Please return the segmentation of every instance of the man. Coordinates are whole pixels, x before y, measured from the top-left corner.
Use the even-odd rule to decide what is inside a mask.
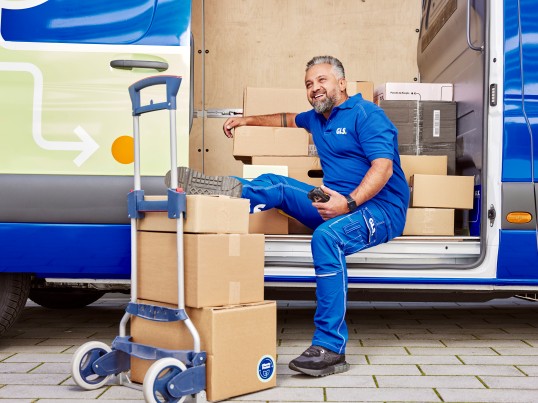
[[[307,63],[305,78],[306,95],[314,109],[298,114],[290,113],[228,118],[222,127],[226,136],[231,137],[233,128],[246,125],[300,127],[310,132],[317,148],[324,176],[322,189],[330,198],[325,202],[311,202],[307,195],[314,187],[287,177],[267,173],[251,181],[240,178],[215,177],[215,192],[220,194],[225,186],[228,192],[251,200],[251,213],[272,208],[278,208],[314,230],[311,245],[316,276],[317,307],[314,319],[315,330],[311,347],[289,363],[290,369],[314,376],[322,376],[348,371],[349,365],[345,359],[345,350],[348,334],[345,319],[347,295],[347,273],[345,256],[387,241],[402,234],[409,197],[408,185],[400,165],[397,142],[397,131],[381,109],[362,98],[360,94],[351,97],[347,95],[345,73],[341,62],[332,56],[317,56]],[[204,193],[207,189],[207,178],[183,168],[180,172],[180,184],[187,192]],[[197,184],[206,189],[197,188]]]

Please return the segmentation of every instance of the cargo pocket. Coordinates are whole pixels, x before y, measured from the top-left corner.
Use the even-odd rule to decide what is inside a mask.
[[[374,216],[368,208],[366,208],[361,211],[364,222],[368,231],[368,246],[376,245],[381,242],[384,242],[387,235],[387,231],[385,221],[382,219],[380,220]]]

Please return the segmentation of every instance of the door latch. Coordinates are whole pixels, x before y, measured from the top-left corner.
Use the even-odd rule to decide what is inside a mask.
[[[487,216],[490,221],[490,227],[494,227],[493,226],[496,216],[496,211],[493,205],[491,205],[488,211]]]

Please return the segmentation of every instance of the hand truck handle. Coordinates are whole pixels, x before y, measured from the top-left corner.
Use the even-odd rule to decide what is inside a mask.
[[[132,112],[133,116],[139,116],[144,113],[163,109],[174,110],[176,109],[176,97],[179,90],[182,78],[178,76],[162,75],[154,76],[143,79],[136,82],[129,87],[129,92],[132,105]],[[151,103],[142,107],[140,97],[140,91],[145,88],[156,85],[161,85],[166,84],[166,102],[155,103]]]

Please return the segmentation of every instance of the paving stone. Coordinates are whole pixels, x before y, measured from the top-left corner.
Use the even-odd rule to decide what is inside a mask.
[[[376,387],[374,380],[372,376],[363,376],[349,375],[349,371],[342,374],[333,375],[329,377],[312,377],[305,375],[298,374],[296,375],[279,375],[277,379],[277,386],[280,387],[357,387]]]
[[[64,374],[68,377],[71,373],[71,363],[58,362],[54,363],[45,363],[35,368],[31,373],[43,373],[60,374]]]
[[[363,388],[326,388],[327,401],[346,402],[384,402],[388,401],[411,402],[440,402],[440,400],[432,389],[410,388],[389,388],[385,389]]]
[[[461,364],[461,362],[456,356],[444,355],[421,356],[417,355],[393,355],[389,356],[375,355],[368,355],[367,358],[370,364],[384,365],[385,364],[394,364],[398,365],[403,364],[444,364],[446,365],[451,364],[455,365],[457,364]]]
[[[493,375],[516,376],[525,376],[518,369],[513,366],[505,365],[462,365],[421,365],[420,367],[426,375]]]
[[[510,377],[504,376],[500,377],[494,376],[481,376],[480,378],[489,388],[496,389],[538,389],[538,376],[526,377]]]
[[[525,347],[519,348],[497,347],[495,347],[495,351],[502,355],[531,355],[535,356],[538,355],[538,348],[534,348],[529,346]]]
[[[353,365],[349,372],[356,375],[419,375],[421,374],[419,370],[416,365],[408,365],[404,364],[400,365],[370,365]]]
[[[234,397],[233,401],[246,401],[250,400],[255,401],[282,401],[305,402],[311,402],[311,403],[324,401],[324,388],[316,388],[290,387],[288,388],[274,388],[261,391],[238,397]]]
[[[525,346],[530,347],[521,340],[446,340],[445,344],[448,347],[483,347],[504,348],[508,347],[513,348],[524,348]]]
[[[404,388],[412,386],[414,388],[437,388],[442,387],[473,388],[484,388],[484,385],[474,376],[376,376],[376,380],[378,384],[379,388]]]
[[[7,359],[3,362],[24,362],[35,363],[46,362],[50,363],[59,362],[71,362],[72,356],[71,354],[36,354],[18,353]]]
[[[33,363],[2,363],[4,362],[0,363],[0,373],[25,373],[36,367],[39,364]]]
[[[538,364],[537,356],[525,356],[519,355],[521,356],[458,356],[465,364],[476,365],[529,365]]]
[[[474,347],[466,348],[468,347],[450,348],[433,348],[413,347],[409,347],[408,350],[411,355],[459,355],[498,355],[495,351],[490,348],[484,347]]]
[[[97,397],[104,392],[101,390],[94,390],[88,391],[77,388],[66,386],[29,385],[7,385],[0,389],[0,398],[36,398],[71,399],[71,401],[81,398],[90,399]]]
[[[362,344],[365,347],[399,347],[397,346],[406,347],[416,346],[423,347],[444,347],[443,343],[438,340],[422,339],[411,339],[409,340],[364,340]]]
[[[522,370],[524,373],[530,376],[538,376],[538,365],[530,366],[522,365],[518,365],[518,368]]]
[[[58,385],[64,381],[69,375],[63,374],[53,374],[49,373],[45,374],[25,374],[22,377],[21,374],[7,373],[2,373],[0,376],[0,384],[9,385]]]
[[[501,403],[534,403],[538,401],[538,390],[510,389],[458,389],[442,388],[437,390],[438,392],[445,402],[468,402]]]

